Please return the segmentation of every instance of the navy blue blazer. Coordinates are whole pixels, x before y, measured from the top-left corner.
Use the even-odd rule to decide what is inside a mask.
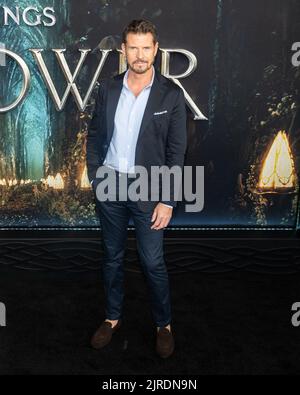
[[[135,154],[135,165],[144,166],[150,176],[151,166],[166,166],[171,167],[175,165],[183,167],[187,143],[186,108],[184,96],[182,89],[155,69],[155,76],[143,117],[138,137]],[[123,85],[124,72],[114,77],[101,81],[92,117],[88,128],[87,143],[87,161],[88,177],[90,181],[95,180],[98,167],[103,164],[113,134],[115,113]],[[170,200],[144,201],[138,201],[138,205],[142,211],[150,210],[160,201],[175,207],[177,203],[174,193],[174,185],[171,178],[171,187]],[[93,182],[94,191],[98,182]],[[159,188],[161,192],[163,186],[160,182]],[[149,197],[150,195],[150,177],[149,179]]]

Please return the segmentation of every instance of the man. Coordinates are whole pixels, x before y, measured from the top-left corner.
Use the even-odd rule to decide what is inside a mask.
[[[134,173],[135,166],[143,166],[149,173],[152,166],[178,166],[182,169],[186,147],[186,112],[184,94],[178,86],[163,76],[153,66],[158,47],[156,27],[150,22],[145,20],[134,20],[123,30],[122,49],[128,65],[128,71],[113,78],[101,82],[95,108],[88,132],[87,143],[87,156],[88,176],[92,184],[93,190],[97,198],[97,189],[103,178],[96,176],[97,170],[101,165],[116,172],[116,190],[122,178]],[[176,205],[176,195],[171,184],[170,200],[126,201],[104,201],[96,199],[97,210],[100,218],[105,257],[102,267],[106,305],[105,310],[106,318],[92,338],[91,343],[94,348],[98,349],[109,343],[113,333],[121,326],[123,295],[123,262],[129,217],[132,217],[135,227],[138,251],[143,270],[149,287],[152,313],[157,329],[156,342],[156,351],[163,358],[170,356],[174,349],[174,340],[171,328],[171,312],[168,276],[163,255],[163,230],[168,224],[171,218],[173,209]]]

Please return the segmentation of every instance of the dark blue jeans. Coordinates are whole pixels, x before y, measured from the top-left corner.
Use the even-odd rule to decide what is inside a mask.
[[[102,273],[104,285],[105,297],[105,310],[106,318],[112,320],[121,319],[124,294],[123,283],[124,275],[123,260],[126,246],[127,236],[127,229],[130,215],[134,223],[136,235],[138,253],[149,291],[152,315],[155,323],[160,327],[168,325],[171,321],[171,311],[168,275],[164,259],[163,248],[163,229],[157,230],[151,229],[152,222],[151,221],[153,210],[145,213],[139,209],[137,203],[128,199],[125,201],[100,201],[96,199],[97,208],[102,230],[102,236],[104,252],[104,258],[102,266]],[[126,177],[125,173],[117,173],[116,184],[118,189],[119,177]],[[128,178],[128,187],[133,180]],[[97,187],[97,181],[94,187],[94,192]]]

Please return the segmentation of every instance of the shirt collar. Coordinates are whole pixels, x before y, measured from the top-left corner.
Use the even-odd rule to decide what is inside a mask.
[[[128,78],[129,69],[128,69],[125,74],[123,80],[123,86],[124,86],[128,89],[129,89],[128,84],[127,82]],[[153,65],[152,64],[152,69],[153,73],[152,74],[152,78],[150,82],[144,89],[151,87],[153,83],[155,75],[155,69]]]

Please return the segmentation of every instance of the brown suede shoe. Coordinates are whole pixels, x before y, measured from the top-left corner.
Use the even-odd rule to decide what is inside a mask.
[[[106,345],[111,341],[112,335],[121,325],[121,320],[118,320],[117,324],[112,328],[112,324],[110,322],[104,321],[97,330],[93,336],[91,340],[91,346],[96,349],[100,349]]]
[[[157,331],[156,346],[156,351],[160,357],[165,358],[169,357],[173,352],[174,350],[174,339],[171,331],[164,327],[162,327]]]

